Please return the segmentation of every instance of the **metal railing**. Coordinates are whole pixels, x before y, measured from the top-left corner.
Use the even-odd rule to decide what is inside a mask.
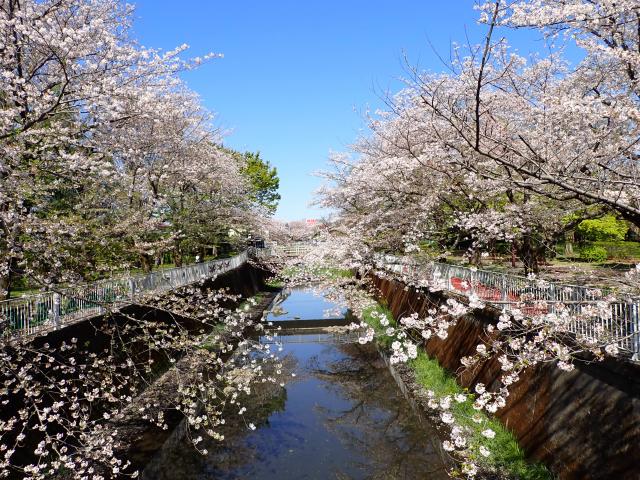
[[[519,310],[524,316],[533,317],[561,311],[570,313],[569,332],[586,338],[599,339],[606,339],[628,354],[635,360],[640,360],[640,298],[625,295],[616,295],[608,290],[574,285],[560,284],[514,275],[434,262],[422,264],[414,260],[388,255],[382,255],[375,258],[378,267],[415,280],[418,277],[427,275],[428,286],[469,297],[473,295],[483,302],[505,311]],[[593,307],[603,305],[607,309],[607,315],[593,314]]]
[[[150,273],[105,280],[85,285],[68,288],[53,289],[42,293],[14,298],[0,302],[0,328],[6,337],[24,337],[45,333],[85,319],[104,314],[108,307],[119,306],[135,302],[136,298],[143,295],[161,293],[189,285],[218,275],[239,267],[247,261],[247,251],[234,257],[209,261],[176,268],[155,271]]]
[[[273,256],[288,257],[290,258],[303,256],[312,251],[313,245],[302,243],[295,243],[287,245],[271,245],[261,248],[253,248],[252,254],[259,258],[267,258]]]
[[[320,332],[310,333],[284,334],[280,332],[277,336],[261,336],[259,340],[261,344],[275,344],[279,345],[292,344],[308,344],[308,343],[337,345],[358,343],[359,338],[362,336],[362,332],[356,331],[346,331],[342,332]]]

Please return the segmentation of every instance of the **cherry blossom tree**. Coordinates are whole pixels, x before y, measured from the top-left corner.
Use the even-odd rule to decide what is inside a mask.
[[[220,146],[221,136],[212,125],[212,114],[203,108],[198,97],[186,87],[177,75],[211,57],[182,60],[186,45],[165,53],[141,47],[129,35],[133,8],[117,0],[0,0],[0,213],[0,300],[8,296],[16,277],[28,278],[32,285],[50,289],[61,283],[71,285],[134,265],[150,270],[157,256],[170,251],[179,265],[183,251],[198,251],[232,228],[248,230],[260,227],[260,212],[248,198],[249,187],[237,161]],[[119,313],[96,332],[105,348],[100,350],[71,338],[57,344],[2,341],[0,365],[3,381],[0,422],[0,477],[44,478],[64,473],[75,478],[109,478],[122,475],[136,476],[125,458],[119,457],[118,423],[129,406],[165,369],[177,376],[178,391],[167,407],[184,415],[196,447],[202,434],[217,439],[225,411],[239,409],[253,381],[277,382],[278,359],[245,333],[261,327],[247,311],[250,303],[237,310],[238,296],[193,287],[161,297],[136,298],[141,305],[153,304],[164,313],[163,321]],[[143,404],[143,420],[168,429],[164,410]],[[272,370],[261,370],[266,363],[275,365]]]
[[[0,101],[0,233],[0,298],[6,297],[16,276],[23,276],[40,285],[81,280],[104,268],[121,268],[116,259],[150,268],[154,257],[169,249],[178,253],[185,240],[198,247],[231,225],[251,223],[255,211],[242,201],[246,186],[231,158],[219,147],[220,137],[211,125],[212,115],[201,107],[198,97],[185,87],[176,74],[196,66],[213,55],[188,61],[181,58],[186,45],[165,53],[140,47],[129,35],[132,8],[118,1],[28,1],[8,0],[0,4],[0,67],[3,79]]]
[[[316,252],[320,262],[359,268],[363,279],[373,268],[378,276],[395,276],[412,288],[438,292],[446,287],[428,262],[407,261],[409,273],[394,275],[375,262],[377,252],[425,254],[434,245],[433,258],[446,253],[447,248],[464,245],[474,257],[496,241],[511,243],[529,273],[536,272],[541,248],[550,245],[583,219],[611,212],[638,226],[639,187],[638,166],[638,57],[640,8],[636,1],[496,1],[480,4],[481,21],[487,25],[485,40],[477,46],[455,47],[444,74],[410,69],[405,89],[388,99],[386,108],[367,119],[370,133],[353,145],[352,154],[332,155],[333,169],[323,174],[328,182],[319,193],[319,203],[337,212],[332,237]],[[432,397],[430,403],[452,435],[444,446],[463,462],[463,472],[472,478],[478,471],[476,460],[487,453],[470,444],[468,422],[456,420],[450,413],[451,402],[472,402],[475,410],[492,415],[506,404],[512,387],[526,368],[547,363],[569,371],[584,355],[593,360],[620,355],[621,338],[602,325],[613,321],[610,302],[616,299],[593,290],[589,295],[595,299],[577,310],[561,303],[550,310],[544,301],[521,299],[487,328],[485,341],[478,345],[476,355],[463,359],[462,369],[472,369],[494,357],[502,367],[501,381],[490,389],[479,383],[471,394],[445,398]],[[434,303],[426,316],[411,313],[395,320],[379,319],[384,327],[382,334],[391,337],[391,362],[406,362],[416,357],[419,346],[431,338],[447,339],[449,329],[463,316],[485,306],[478,296],[470,293],[466,302],[451,299],[443,304]],[[510,28],[538,29],[545,39],[547,51],[527,56],[517,54],[499,34]],[[573,41],[581,53],[575,61],[564,55],[564,46]],[[637,269],[626,276],[633,295],[638,293]],[[545,290],[549,284],[532,276],[532,288]],[[582,334],[575,334],[575,324],[585,327]],[[366,329],[365,342],[375,337]]]

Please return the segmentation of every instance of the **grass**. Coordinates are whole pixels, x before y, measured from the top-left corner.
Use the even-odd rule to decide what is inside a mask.
[[[224,334],[228,326],[222,320],[222,322],[215,324],[201,345],[201,348],[211,351],[216,351],[220,349],[220,339],[216,340],[215,337]],[[252,306],[261,301],[267,296],[267,292],[259,292],[254,295],[245,299],[235,307],[235,312],[249,311]]]
[[[12,289],[10,292],[10,298],[16,298],[29,295],[34,295],[42,292],[41,291],[41,290],[37,288],[32,288],[34,289]]]
[[[222,335],[225,331],[227,327],[224,323],[219,323],[214,326],[209,334],[206,338],[201,345],[201,349],[202,348],[211,352],[217,352],[221,347],[221,343],[219,339],[217,340],[214,338],[218,335]]]
[[[321,275],[326,277],[330,279],[345,278],[351,278],[354,276],[354,272],[349,269],[345,269],[329,267],[321,268],[316,271]]]
[[[528,462],[514,435],[497,419],[490,417],[483,412],[479,412],[473,409],[472,399],[462,403],[452,402],[450,411],[458,424],[469,429],[470,433],[468,440],[472,451],[477,451],[482,445],[491,451],[491,455],[487,458],[480,455],[470,459],[486,469],[502,473],[511,478],[526,480],[533,480],[552,479],[552,475],[544,465]],[[454,377],[434,359],[430,358],[423,350],[419,350],[418,357],[407,364],[413,372],[417,383],[427,390],[433,391],[437,397],[452,396],[460,393],[469,394],[468,390],[459,385]],[[388,349],[392,339],[383,333],[385,328],[381,324],[379,318],[373,312],[386,315],[391,325],[396,324],[389,310],[380,304],[364,311],[363,319],[376,330],[378,343]],[[486,438],[480,433],[487,428],[492,429],[496,434],[493,439]],[[473,422],[472,417],[480,415],[483,420],[479,423]]]
[[[573,244],[573,256],[568,257],[564,257],[564,244],[557,244],[556,251],[559,257],[567,258],[567,260],[580,260],[582,251],[586,248],[590,247],[599,247],[603,248],[607,251],[608,261],[636,261],[640,259],[640,242],[626,241],[601,240],[599,241],[587,242],[583,244]]]
[[[278,278],[274,277],[264,282],[267,287],[274,288],[283,288],[285,284],[283,280],[282,280]]]

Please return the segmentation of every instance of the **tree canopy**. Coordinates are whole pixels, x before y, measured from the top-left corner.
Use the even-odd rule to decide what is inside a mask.
[[[260,152],[246,152],[241,155],[241,164],[240,171],[245,176],[249,183],[252,198],[257,204],[266,209],[269,215],[275,213],[281,197],[278,192],[279,186],[279,179],[276,168],[271,165],[269,161],[265,160],[260,157]]]

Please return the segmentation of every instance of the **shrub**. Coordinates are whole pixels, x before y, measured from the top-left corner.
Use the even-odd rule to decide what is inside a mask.
[[[602,262],[606,261],[608,257],[607,250],[603,247],[594,245],[590,245],[583,248],[580,253],[580,258],[586,261],[591,262]]]
[[[577,227],[576,232],[586,240],[594,241],[603,240],[624,240],[626,234],[629,228],[627,223],[622,220],[618,220],[614,215],[605,215],[604,217],[593,219],[584,220]]]
[[[600,241],[593,244],[607,250],[608,258],[619,259],[640,259],[640,242],[634,242],[626,241],[622,242],[610,241]]]

